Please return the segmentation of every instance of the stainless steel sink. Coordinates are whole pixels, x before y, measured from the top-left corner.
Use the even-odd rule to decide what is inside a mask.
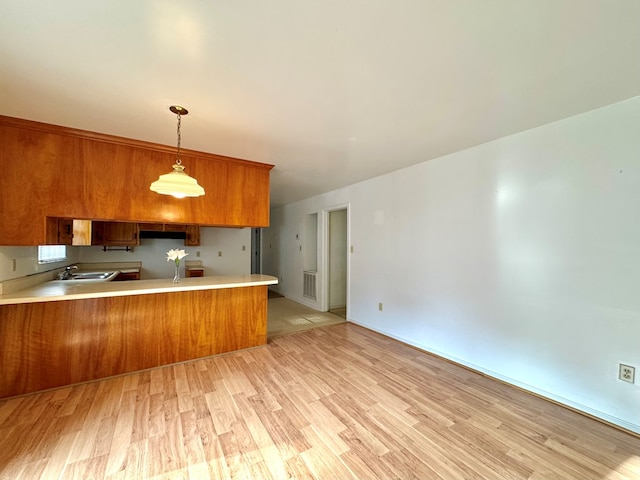
[[[71,280],[90,280],[105,279],[113,275],[115,272],[87,272],[89,273],[84,273],[72,274]]]
[[[55,282],[76,284],[74,283],[87,283],[108,282],[114,279],[118,275],[119,271],[94,271],[92,272],[81,272],[69,275],[65,278],[59,278],[58,280],[54,280]]]

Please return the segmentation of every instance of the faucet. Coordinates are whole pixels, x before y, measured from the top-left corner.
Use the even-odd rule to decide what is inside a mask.
[[[58,278],[61,280],[67,280],[72,278],[72,270],[79,268],[75,265],[71,265],[66,267],[65,267],[64,271],[60,273],[59,272]]]

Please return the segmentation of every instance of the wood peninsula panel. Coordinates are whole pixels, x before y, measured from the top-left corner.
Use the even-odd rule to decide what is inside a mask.
[[[267,302],[267,286],[216,289],[36,303],[0,306],[0,398],[18,395],[45,389],[87,381],[144,369],[266,344]]]
[[[269,226],[269,175],[273,165],[182,149],[182,160],[188,174],[196,178],[207,194],[201,197],[178,199],[150,191],[148,186],[162,174],[169,173],[175,160],[175,148],[151,143],[0,116],[0,161],[3,165],[3,174],[0,178],[0,201],[11,208],[3,208],[0,213],[0,245],[38,245],[46,242],[46,217],[116,221],[196,224],[201,226],[264,227]]]

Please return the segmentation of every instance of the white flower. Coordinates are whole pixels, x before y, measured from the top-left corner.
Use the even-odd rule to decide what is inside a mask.
[[[178,266],[179,264],[181,259],[187,255],[189,254],[187,253],[186,253],[184,249],[170,249],[167,253],[167,261],[174,261]]]

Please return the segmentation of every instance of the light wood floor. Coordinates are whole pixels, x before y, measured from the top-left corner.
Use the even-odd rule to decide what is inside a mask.
[[[278,337],[263,347],[0,402],[0,479],[230,479],[563,479],[640,479],[640,439],[563,408],[448,363],[354,325],[345,323]]]

